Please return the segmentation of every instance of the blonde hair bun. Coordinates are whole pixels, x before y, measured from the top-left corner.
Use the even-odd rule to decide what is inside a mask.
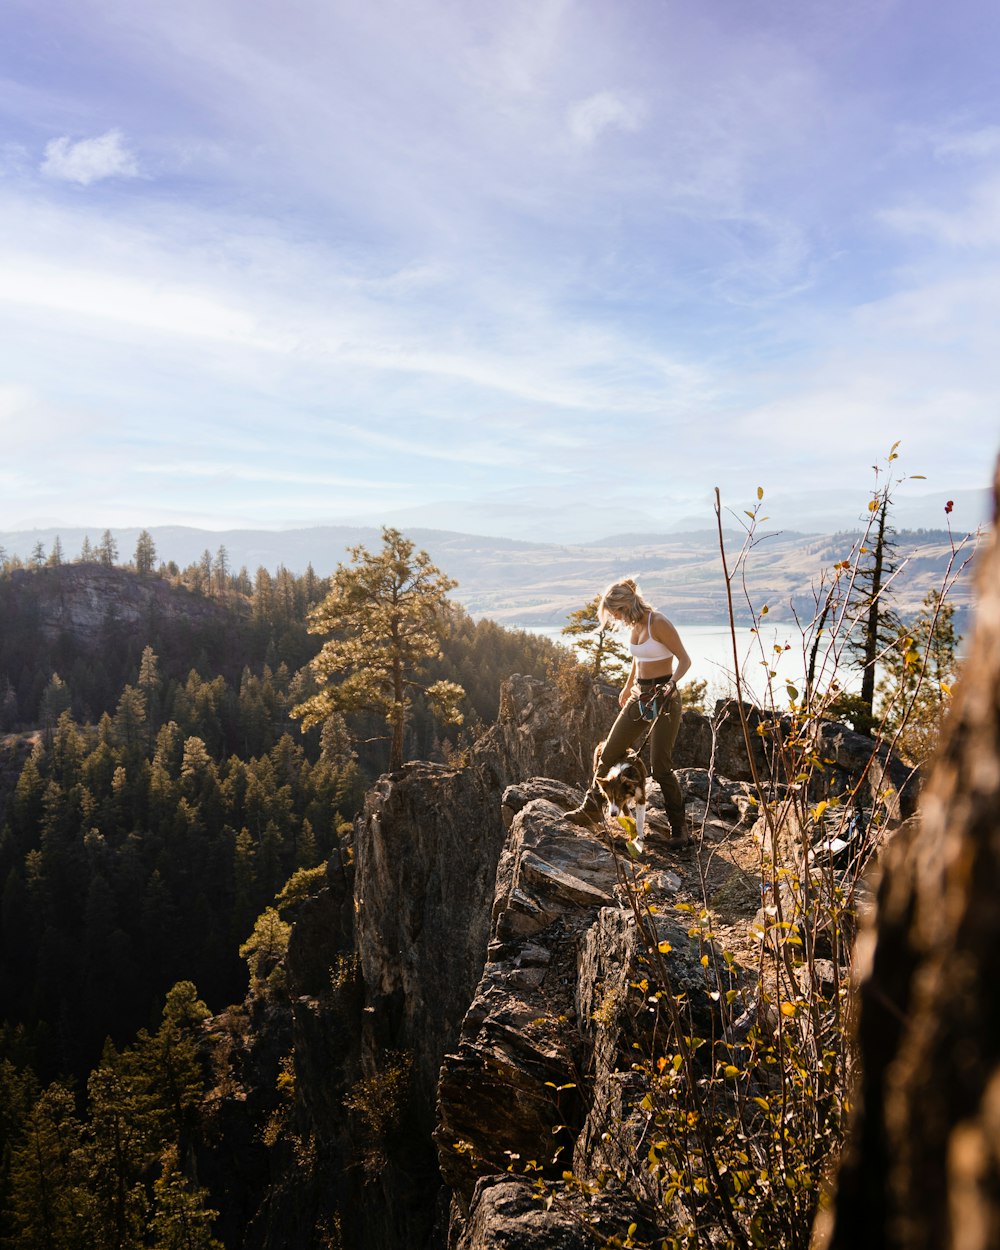
[[[601,595],[598,606],[598,617],[603,627],[607,628],[619,619],[635,625],[645,619],[652,609],[643,597],[635,578],[626,578],[610,584]]]

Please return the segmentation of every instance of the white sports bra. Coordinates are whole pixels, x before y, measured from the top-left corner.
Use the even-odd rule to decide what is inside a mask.
[[[641,643],[629,643],[629,649],[632,656],[640,662],[662,661],[675,658],[673,653],[660,641],[653,636],[651,631],[652,615],[651,611],[647,624],[648,637]]]

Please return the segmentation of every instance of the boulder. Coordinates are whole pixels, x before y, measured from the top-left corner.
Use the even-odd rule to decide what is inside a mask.
[[[479,1182],[472,1207],[474,1212],[455,1245],[455,1250],[591,1250],[600,1244],[593,1235],[572,1213],[546,1210],[538,1200],[531,1185],[509,1177],[489,1177]]]

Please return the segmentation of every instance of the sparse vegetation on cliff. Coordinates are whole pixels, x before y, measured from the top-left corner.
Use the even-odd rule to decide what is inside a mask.
[[[377,784],[352,830],[362,765],[342,720],[300,736],[287,711],[307,690],[288,664],[244,663],[235,684],[226,674],[176,669],[149,641],[135,652],[96,724],[81,723],[74,673],[38,684],[34,745],[11,741],[14,788],[2,840],[5,942],[17,941],[28,958],[5,974],[5,1001],[21,1004],[5,1032],[1,1111],[16,1152],[36,1110],[47,1135],[64,1126],[67,1210],[86,1212],[98,1185],[94,1149],[111,1095],[145,1098],[145,1085],[129,1083],[133,1053],[176,1057],[180,1096],[161,1114],[161,1133],[99,1182],[121,1195],[118,1221],[168,1245],[172,1218],[184,1219],[196,1240],[280,1250],[339,1245],[385,1250],[444,1244],[447,1223],[433,1134],[456,1196],[450,1240],[462,1250],[478,1250],[477,1228],[515,1216],[525,1241],[573,1246],[802,1247],[850,1106],[850,950],[866,864],[914,800],[906,768],[888,752],[920,705],[920,676],[950,685],[931,651],[949,617],[937,601],[900,655],[899,691],[886,693],[882,744],[830,724],[848,615],[849,560],[816,592],[815,617],[803,626],[802,653],[814,659],[806,689],[784,678],[781,654],[761,654],[770,693],[763,709],[734,704],[713,719],[686,713],[699,765],[686,776],[703,834],[688,863],[655,851],[643,860],[564,825],[605,716],[588,673],[548,646],[446,608],[442,656],[429,659],[425,682],[462,680],[472,720],[486,704],[481,689],[505,663],[550,674],[509,683],[495,728],[452,746],[426,703],[413,702],[405,751],[433,744],[441,763],[408,766]],[[192,985],[182,1029],[128,1043],[145,1019],[156,959],[161,997],[196,959],[242,980],[241,951],[253,978],[246,1003],[206,1022]],[[277,656],[310,642],[299,607],[279,630],[273,580],[260,579],[249,602],[226,579],[225,561],[209,561],[208,573],[244,625],[233,636]],[[135,989],[131,1017],[77,1099],[48,1077],[66,1062],[70,1020],[82,1077],[105,1010]],[[739,593],[758,546],[757,508],[735,561],[723,542],[727,592]],[[464,1096],[480,1086],[497,1119],[491,1142],[478,1137],[481,1101],[460,1133]],[[758,630],[766,608],[747,593],[740,611]],[[60,574],[53,565],[25,572],[12,585]],[[40,1053],[51,1067],[40,1086],[29,1071]],[[229,1188],[235,1159],[248,1173]],[[99,622],[97,655],[111,636]]]

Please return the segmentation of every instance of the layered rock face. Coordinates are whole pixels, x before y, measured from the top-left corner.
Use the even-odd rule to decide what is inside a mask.
[[[639,871],[624,849],[565,823],[561,809],[546,798],[533,798],[517,812],[500,862],[488,959],[454,1051],[444,1058],[439,1088],[437,1129],[441,1173],[453,1194],[448,1243],[455,1250],[580,1250],[601,1244],[601,1237],[625,1236],[630,1222],[641,1218],[632,1199],[619,1192],[578,1215],[571,1200],[549,1208],[532,1197],[532,1178],[558,1179],[565,1169],[587,1184],[605,1167],[631,1169],[646,1121],[633,1095],[629,1045],[663,1027],[659,1004],[650,1005],[641,991],[642,963],[660,940],[668,944],[672,985],[698,1005],[708,1003],[702,966],[682,924],[666,916],[680,883],[665,839],[646,857],[640,885]],[[648,932],[640,926],[629,900],[641,894],[645,924],[650,906],[664,914]],[[708,1011],[698,1026],[710,1031]]]
[[[532,1160],[548,1176],[565,1166],[580,1178],[631,1169],[647,1119],[637,1111],[629,1054],[664,1023],[642,993],[642,962],[661,941],[670,952],[670,979],[706,1017],[690,1024],[702,1037],[714,1034],[698,947],[670,916],[684,877],[700,898],[701,872],[715,873],[710,888],[748,893],[750,918],[760,901],[759,886],[719,855],[706,870],[663,841],[668,829],[663,810],[650,809],[641,887],[659,912],[651,930],[632,905],[636,866],[620,845],[567,824],[562,813],[579,802],[594,749],[617,711],[616,701],[589,688],[561,692],[535,679],[514,676],[504,686],[500,719],[457,768],[415,763],[378,780],[342,861],[330,862],[323,890],[300,905],[286,959],[288,1002],[255,1002],[215,1027],[218,1088],[214,1104],[215,1146],[202,1167],[222,1208],[232,1203],[223,1178],[241,1167],[255,1189],[236,1205],[254,1210],[239,1241],[248,1250],[349,1247],[353,1250],[571,1250],[627,1233],[633,1200],[618,1194],[590,1205],[585,1221],[564,1206],[547,1210],[534,1199],[523,1170]],[[719,757],[738,772],[738,718],[686,714],[678,766],[688,797],[711,807],[712,838],[721,843],[740,819],[744,783],[719,779]],[[239,1118],[246,1112],[256,1118],[252,1132]]]
[[[213,1115],[217,1134],[214,1164],[207,1159],[203,1171],[220,1175],[236,1163],[235,1152],[252,1135],[234,1125],[251,1100],[249,1072],[257,1055],[260,1081],[292,1092],[291,1103],[275,1095],[255,1110],[258,1138],[272,1136],[270,1183],[259,1188],[243,1245],[273,1250],[326,1244],[385,1250],[413,1250],[443,1244],[448,1219],[434,1140],[436,1086],[444,1054],[454,1043],[486,961],[497,865],[506,835],[502,794],[513,778],[548,773],[566,808],[579,801],[580,760],[588,759],[609,714],[600,696],[590,690],[568,707],[550,687],[535,679],[515,676],[506,684],[500,719],[459,768],[414,763],[380,779],[369,795],[353,836],[354,863],[330,863],[325,889],[304,904],[293,926],[286,963],[291,1015],[250,1002],[240,1022],[221,1022],[219,1029],[240,1035],[216,1050],[225,1063]],[[285,1035],[283,1059],[253,1037],[255,1021]]]
[[[888,849],[875,922],[866,937],[867,965],[861,984],[860,1044],[863,1070],[858,1114],[839,1180],[835,1207],[820,1220],[815,1244],[833,1250],[985,1250],[1000,1245],[1000,990],[996,964],[1000,940],[1000,542],[995,528],[989,549],[981,556],[975,629],[952,712],[921,800],[921,814]]]
[[[30,582],[30,597],[26,599],[40,632],[51,641],[65,634],[86,647],[97,646],[116,630],[132,631],[141,626],[148,630],[168,618],[189,628],[193,625],[223,625],[230,617],[218,603],[157,577],[142,578],[122,569],[92,563],[70,564],[30,571],[14,570],[10,579],[13,608],[18,611],[24,597],[22,587]]]

